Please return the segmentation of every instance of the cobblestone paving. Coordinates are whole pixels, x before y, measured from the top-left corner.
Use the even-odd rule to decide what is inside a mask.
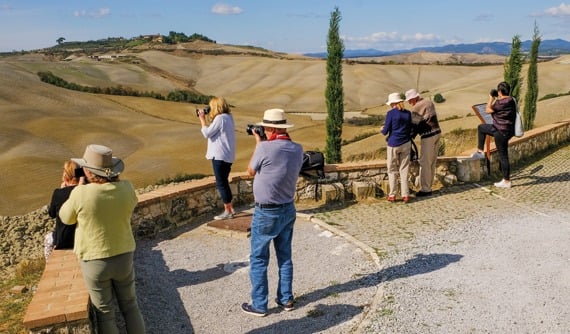
[[[570,195],[570,144],[512,173],[512,189],[499,189],[492,186],[493,181],[476,184],[459,185],[435,191],[433,196],[421,198],[414,198],[407,205],[402,202],[390,203],[383,199],[373,199],[346,207],[313,212],[317,218],[336,227],[377,250],[379,256],[407,247],[408,241],[421,234],[428,233],[442,229],[448,225],[478,216],[484,213],[507,210],[516,213],[519,209],[531,210],[544,214],[568,218],[570,210],[568,199]]]

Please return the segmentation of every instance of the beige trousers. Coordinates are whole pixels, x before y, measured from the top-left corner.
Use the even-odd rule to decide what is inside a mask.
[[[397,181],[399,175],[401,191],[401,196],[409,196],[409,188],[408,181],[410,158],[411,142],[409,141],[397,147],[387,147],[387,162],[389,186],[389,196],[397,196]]]
[[[431,192],[434,178],[439,147],[439,143],[441,134],[439,134],[426,138],[421,138],[421,144],[419,161],[420,169],[420,190],[423,192]]]

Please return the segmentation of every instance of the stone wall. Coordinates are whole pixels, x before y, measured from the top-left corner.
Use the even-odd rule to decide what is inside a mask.
[[[139,195],[139,202],[133,218],[133,226],[138,237],[151,237],[162,231],[190,223],[206,215],[212,215],[222,210],[222,204],[217,193],[214,177],[170,185]],[[367,197],[384,197],[388,189],[386,160],[378,160],[359,163],[349,163],[325,165],[325,179],[301,176],[298,183],[296,201],[301,204],[318,206],[346,200],[360,200]],[[438,157],[434,187],[447,187],[459,183],[478,182],[498,175],[498,154],[491,143],[490,158],[490,174],[485,160],[474,160],[468,157],[474,150],[457,157]],[[547,150],[561,145],[570,141],[570,121],[566,121],[527,131],[524,137],[511,139],[509,148],[510,162],[515,166]],[[253,204],[252,183],[254,179],[245,173],[233,173],[230,178],[235,207]],[[417,191],[418,164],[414,161],[410,169],[410,186]]]

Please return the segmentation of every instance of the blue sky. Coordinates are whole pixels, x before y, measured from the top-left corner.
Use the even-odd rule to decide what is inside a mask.
[[[0,52],[38,49],[55,45],[58,38],[63,37],[67,41],[84,41],[115,37],[129,38],[149,34],[167,35],[171,31],[188,34],[199,33],[223,44],[253,45],[276,51],[295,53],[320,52],[326,50],[326,40],[331,12],[338,6],[341,13],[340,31],[346,49],[363,49],[372,48],[385,51],[451,44],[497,41],[510,42],[515,34],[523,40],[531,39],[536,21],[543,39],[570,39],[570,3],[546,0],[493,1],[483,0],[407,0],[403,1],[357,0],[332,1],[316,0],[294,0],[282,1],[260,0],[211,1],[203,0],[163,0],[157,1],[95,0],[0,0]]]

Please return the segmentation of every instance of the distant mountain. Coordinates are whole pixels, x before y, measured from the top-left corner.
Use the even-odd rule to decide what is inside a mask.
[[[404,50],[384,51],[373,49],[351,50],[345,50],[344,55],[345,58],[373,57],[379,57],[407,53],[421,52],[448,53],[464,53],[487,54],[509,55],[511,50],[511,43],[501,42],[485,42],[483,43],[461,44],[454,44],[436,47],[423,47]],[[541,56],[547,56],[565,54],[570,54],[570,42],[560,39],[542,40],[538,51]],[[529,52],[532,42],[531,40],[521,42],[521,48],[522,52]],[[317,58],[326,58],[326,52],[320,53],[308,53],[303,55]]]

